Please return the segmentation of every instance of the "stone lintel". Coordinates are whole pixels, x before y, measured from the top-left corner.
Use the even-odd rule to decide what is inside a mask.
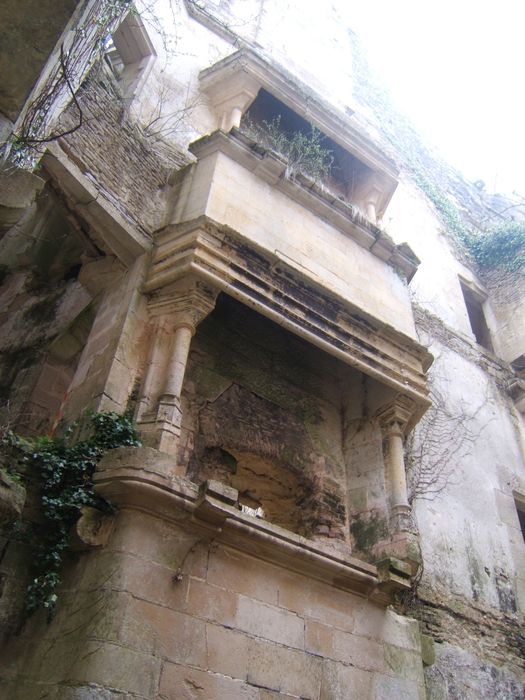
[[[170,297],[170,284],[182,284],[188,276],[202,280],[213,288],[223,291],[316,346],[393,388],[400,394],[413,399],[412,422],[417,422],[429,404],[425,373],[431,357],[427,350],[411,338],[365,314],[362,310],[316,284],[309,278],[290,266],[279,256],[263,250],[238,233],[203,216],[190,222],[168,227],[157,236],[158,247],[144,289],[154,301],[157,294],[162,299]]]
[[[118,507],[145,511],[209,538],[273,564],[368,598],[380,605],[387,605],[392,602],[392,592],[406,587],[405,582],[392,579],[386,588],[381,581],[377,567],[331,549],[264,520],[243,513],[235,497],[235,490],[213,481],[208,482],[199,489],[194,483],[175,475],[176,469],[169,457],[149,448],[118,448],[107,453],[102,459],[94,476],[95,491]]]

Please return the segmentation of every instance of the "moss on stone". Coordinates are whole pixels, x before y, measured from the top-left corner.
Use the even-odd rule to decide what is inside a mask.
[[[377,514],[374,514],[368,517],[359,515],[350,525],[350,530],[355,542],[355,548],[363,552],[369,552],[377,542],[385,538],[388,534],[388,529],[386,521]]]
[[[26,320],[33,323],[41,324],[48,323],[55,319],[59,302],[63,295],[65,290],[64,289],[34,303],[24,312],[23,317]]]

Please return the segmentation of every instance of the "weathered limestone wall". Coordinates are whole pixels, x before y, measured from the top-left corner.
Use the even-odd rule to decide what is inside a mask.
[[[58,614],[48,627],[42,619],[33,619],[7,648],[3,660],[4,687],[10,699],[34,700],[46,692],[57,692],[55,698],[115,698],[127,695],[143,699],[222,698],[264,700],[294,696],[312,700],[347,698],[350,692],[361,698],[424,698],[420,640],[416,623],[350,592],[293,572],[293,563],[276,565],[221,544],[220,529],[191,520],[182,502],[177,506],[162,503],[162,498],[142,500],[146,492],[141,491],[139,511],[129,504],[119,509],[109,541],[101,550],[72,556]],[[112,494],[118,502],[134,500],[134,486],[118,485],[118,470],[128,464],[131,452],[142,481],[163,470],[170,474],[170,461],[146,449],[110,452],[101,466],[101,480],[108,471],[116,475]],[[171,487],[187,499],[195,498],[196,490],[192,483],[171,479]]]
[[[414,504],[423,552],[424,572],[419,591],[420,609],[411,611],[424,622],[422,629],[436,640],[436,662],[426,670],[428,698],[455,698],[523,697],[523,564],[525,549],[514,498],[523,488],[523,424],[506,391],[512,375],[506,363],[523,353],[522,316],[524,307],[521,278],[514,278],[510,284],[498,273],[479,278],[458,252],[438,212],[407,171],[402,177],[384,218],[384,224],[397,243],[406,240],[422,262],[410,285],[415,307],[418,338],[436,357],[430,376],[431,399],[440,409],[433,426],[416,429],[424,447],[415,457],[431,468],[430,477],[439,477]],[[463,182],[459,174],[434,160],[428,151],[418,152],[418,136],[395,114],[390,122],[390,104],[381,91],[371,87],[370,73],[356,62],[356,94],[378,129],[378,134],[390,154],[403,166],[413,158],[438,191],[451,198],[465,216],[466,225],[476,227],[506,205],[490,202],[470,184]],[[489,296],[483,307],[496,356],[477,345],[472,333],[458,275],[487,290]]]
[[[40,434],[49,430],[69,384],[82,346],[83,326],[89,326],[93,295],[77,278],[83,247],[58,198],[49,187],[45,187],[35,202],[16,225],[8,231],[2,241],[0,264],[2,275],[0,282],[0,323],[2,327],[0,343],[1,424],[11,426],[25,433]]]
[[[70,386],[64,416],[66,420],[74,420],[87,406],[97,411],[116,411],[121,413],[127,410],[134,390],[137,386],[139,368],[144,364],[147,349],[148,320],[145,299],[139,291],[148,262],[148,255],[137,260],[132,269],[125,271],[113,258],[102,258],[84,267],[80,275],[86,286],[103,284],[98,310]]]
[[[86,122],[84,126],[70,135],[61,142],[64,149],[101,193],[128,219],[148,233],[162,226],[166,203],[165,197],[169,189],[168,181],[172,172],[188,163],[188,158],[177,149],[165,145],[155,148],[155,142],[145,136],[138,125],[130,120],[116,80],[106,65],[102,64],[92,71],[79,93],[78,100]],[[75,107],[71,106],[61,120],[65,131],[77,123],[78,115]]]
[[[523,569],[525,562],[525,547],[514,500],[514,493],[522,493],[525,486],[520,438],[521,427],[505,389],[508,370],[503,363],[491,362],[484,351],[421,313],[417,326],[432,342],[431,349],[437,358],[431,373],[431,391],[438,413],[422,435],[424,442],[423,460],[428,476],[433,479],[415,501],[415,512],[421,536],[424,572],[418,592],[418,601],[412,613],[422,621],[422,629],[437,641],[435,666],[428,670],[427,678],[430,697],[443,698],[455,688],[462,697],[521,697],[524,674],[522,619],[524,606]]]
[[[435,402],[444,399],[444,428],[437,427],[423,454],[445,478],[437,498],[416,500],[415,511],[421,537],[424,572],[414,607],[409,609],[436,643],[436,661],[429,660],[425,692],[416,624],[347,589],[339,578],[321,582],[313,564],[307,577],[293,569],[293,558],[273,564],[259,541],[245,553],[190,517],[187,504],[199,498],[194,484],[171,477],[186,472],[197,481],[215,475],[239,490],[247,508],[266,507],[280,537],[295,541],[293,529],[316,534],[303,547],[329,540],[333,556],[341,539],[362,562],[374,557],[385,534],[387,508],[382,435],[373,415],[385,399],[384,388],[352,371],[331,374],[336,363],[281,333],[275,334],[262,318],[254,324],[233,314],[230,321],[213,314],[196,330],[184,389],[182,451],[165,482],[147,504],[129,495],[129,475],[120,471],[112,497],[121,505],[109,544],[94,551],[72,555],[59,614],[49,627],[35,618],[9,644],[2,658],[8,698],[107,698],[258,698],[299,696],[321,700],[340,700],[354,692],[358,698],[470,698],[522,697],[524,680],[522,623],[525,604],[525,546],[514,503],[515,493],[525,494],[523,428],[504,390],[512,374],[504,362],[475,344],[458,277],[481,283],[452,247],[435,209],[405,173],[383,220],[397,244],[407,240],[422,262],[411,285],[419,339],[436,357],[432,378]],[[211,168],[203,161],[196,167],[196,188],[184,218],[204,213],[247,234],[260,245],[389,325],[415,336],[405,286],[395,273],[338,232],[223,155],[215,160],[223,185],[210,192]],[[62,279],[71,314],[40,336],[41,326],[27,329],[25,313],[51,297],[27,288],[26,277],[11,275],[4,290],[13,319],[8,341],[17,352],[16,387],[25,398],[23,351],[67,331],[84,298],[95,299],[96,314],[70,389],[66,417],[76,418],[86,406],[121,411],[131,406],[144,367],[149,330],[145,297],[139,292],[146,270],[145,255],[127,270],[112,258],[93,259],[93,248],[76,281]],[[81,99],[90,120],[61,146],[81,172],[130,223],[145,234],[161,226],[181,189],[169,190],[170,175],[186,161],[175,156],[159,165],[155,149],[125,116],[112,78],[93,76]],[[320,36],[322,6],[252,1],[223,3],[218,14],[246,39],[337,104],[341,98],[330,93],[343,74],[346,87],[354,84],[343,23]],[[161,3],[170,35],[181,34],[174,55],[165,53],[161,34],[149,26],[159,56],[146,87],[129,108],[145,130],[159,108],[177,124],[165,137],[182,147],[217,127],[216,118],[202,94],[179,122],[185,99],[198,95],[198,72],[236,49],[230,30],[201,15],[198,23],[182,6],[174,29],[167,1]],[[520,299],[490,284],[486,313],[497,354],[505,361],[523,353]],[[31,388],[45,382],[56,403],[70,375],[55,382],[53,356],[46,355],[46,371],[32,377]],[[312,485],[324,510],[305,523],[306,488]],[[144,485],[164,461],[138,452]],[[318,58],[327,46],[333,71],[330,76]],[[175,483],[180,491],[176,505],[162,501]],[[266,479],[265,491],[250,493],[260,476]],[[99,232],[82,230],[100,243]],[[238,207],[241,194],[250,207]],[[5,250],[13,251],[8,233]],[[311,51],[313,31],[317,50]]]
[[[490,292],[491,306],[497,326],[498,332],[494,342],[499,355],[508,362],[512,362],[523,354],[525,346],[525,306],[524,302],[525,292],[525,277],[522,271],[508,272],[501,268],[496,270],[485,273],[483,277],[485,284]]]

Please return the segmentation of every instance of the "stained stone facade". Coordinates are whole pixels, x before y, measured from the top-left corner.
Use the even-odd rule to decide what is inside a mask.
[[[94,476],[95,492],[115,506],[111,516],[85,507],[72,531],[55,618],[48,624],[42,612],[25,619],[24,605],[31,551],[12,524],[39,520],[37,494],[12,477],[7,462],[0,472],[0,609],[2,698],[190,700],[302,698],[312,700],[524,698],[525,690],[523,615],[525,608],[524,313],[523,276],[496,268],[482,275],[452,236],[426,190],[417,184],[401,136],[403,125],[368,79],[357,41],[334,7],[252,0],[211,1],[163,0],[133,9],[103,0],[61,4],[58,12],[27,0],[0,10],[17,30],[21,76],[14,81],[8,51],[0,50],[0,75],[8,76],[0,93],[0,125],[11,145],[0,191],[1,272],[0,407],[3,425],[27,437],[59,432],[90,410],[132,414],[143,445],[106,451]],[[428,176],[474,225],[495,209],[521,217],[517,204],[487,196],[434,159],[414,137],[411,143]],[[317,130],[333,161],[318,178],[292,161],[290,153],[254,138],[253,121],[312,140]],[[87,38],[101,50],[77,60],[76,71],[43,102],[48,77]],[[19,137],[27,123],[40,124],[39,141],[31,152]],[[97,44],[100,25],[111,26],[112,36]]]

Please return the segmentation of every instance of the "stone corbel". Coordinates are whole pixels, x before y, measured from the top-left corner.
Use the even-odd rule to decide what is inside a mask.
[[[82,514],[70,532],[69,543],[70,547],[75,551],[82,551],[105,546],[106,545],[113,529],[114,521],[114,516],[105,514],[95,508],[86,506],[80,509]]]
[[[368,220],[376,224],[381,217],[383,212],[383,206],[385,198],[385,183],[379,174],[373,173],[366,181],[355,194],[363,209]]]
[[[136,416],[139,429],[147,444],[169,454],[175,454],[181,427],[181,409],[180,402],[184,378],[192,338],[198,324],[213,310],[218,291],[198,280],[189,279],[163,290],[150,299],[149,308],[153,323],[153,329],[148,360]]]

